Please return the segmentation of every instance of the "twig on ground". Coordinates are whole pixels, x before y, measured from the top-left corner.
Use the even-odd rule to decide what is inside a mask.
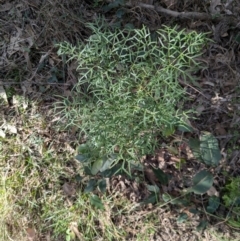
[[[160,6],[156,6],[147,4],[141,3],[136,4],[136,5],[129,2],[125,5],[129,7],[138,6],[144,8],[150,9],[155,11],[161,14],[172,17],[182,19],[205,20],[213,20],[217,22],[220,22],[223,18],[225,16],[221,15],[217,16],[216,17],[212,15],[207,13],[191,12],[179,12],[166,9]]]

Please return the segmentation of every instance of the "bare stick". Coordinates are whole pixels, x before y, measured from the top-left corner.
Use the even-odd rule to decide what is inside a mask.
[[[142,3],[139,3],[135,5],[128,3],[125,5],[130,7],[137,6],[144,8],[150,9],[155,11],[163,15],[181,19],[185,19],[202,20],[213,20],[217,22],[221,21],[223,19],[223,15],[219,15],[216,17],[212,16],[212,15],[207,13],[191,12],[179,12],[166,9],[160,6],[156,6]]]

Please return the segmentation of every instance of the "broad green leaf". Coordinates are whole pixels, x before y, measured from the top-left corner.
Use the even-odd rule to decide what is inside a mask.
[[[78,173],[75,177],[75,180],[80,183],[82,181],[83,177],[81,177]]]
[[[220,200],[219,197],[215,196],[211,196],[209,199],[207,209],[206,207],[207,212],[212,213],[214,213],[218,208],[220,204]]]
[[[83,154],[78,154],[80,155],[75,156],[75,160],[76,158],[78,161],[82,163],[88,161],[89,159],[89,157]]]
[[[102,202],[100,198],[96,195],[92,195],[90,198],[90,203],[94,206],[99,209],[104,209],[104,207]]]
[[[97,181],[95,179],[91,179],[91,181],[90,179],[87,185],[84,190],[84,193],[88,193],[93,191],[95,188],[97,184]]]
[[[207,132],[203,132],[200,137],[200,149],[201,157],[205,163],[212,166],[216,166],[218,165],[220,160],[221,160],[221,153],[218,146],[218,142],[216,138],[214,136]]]
[[[98,186],[98,187],[103,194],[106,190],[107,184],[106,183],[106,179],[101,179],[100,181],[99,179]]]
[[[81,144],[78,148],[78,152],[82,154],[88,154],[90,150],[89,149],[89,145],[85,144]]]
[[[151,203],[153,204],[158,202],[158,195],[155,194],[157,193],[152,193],[142,202],[146,204]]]
[[[114,175],[119,175],[124,174],[124,173],[121,168],[122,168],[122,165],[120,164],[118,164],[114,166],[111,168],[106,170],[101,173],[100,172],[101,176],[106,177],[112,177]]]
[[[190,188],[189,189],[190,192],[194,192],[196,194],[203,194],[209,190],[213,183],[213,178],[212,174],[205,170],[202,170],[195,175],[193,179],[193,186]]]
[[[162,199],[165,201],[163,202],[168,202],[172,200],[172,198],[168,193],[164,193],[163,195],[162,193]]]
[[[99,160],[96,160],[92,166],[91,171],[92,175],[96,175],[100,170],[103,164],[103,160],[101,159],[97,159]]]
[[[209,223],[205,220],[201,220],[203,221],[200,221],[199,225],[196,227],[197,231],[201,231],[205,230],[208,224]]]
[[[160,190],[158,186],[156,185],[147,185],[147,189],[151,192],[159,193]]]
[[[169,179],[168,175],[164,173],[161,169],[158,169],[152,168],[153,171],[156,176],[161,183],[161,184],[166,185],[168,184]]]
[[[187,221],[188,217],[189,216],[185,213],[181,213],[178,217],[177,219],[177,223],[183,223],[183,222]]]
[[[104,159],[103,160],[103,164],[101,168],[100,167],[100,172],[103,172],[111,168],[112,164],[116,161],[117,157],[117,155],[111,155],[111,157]]]
[[[194,208],[190,208],[189,211],[190,213],[195,214],[199,214],[199,211],[198,210]]]
[[[199,160],[201,159],[200,150],[200,141],[198,139],[190,138],[189,141],[189,145],[192,151],[195,158]]]
[[[92,176],[91,169],[90,170],[89,166],[84,166],[84,173],[85,175],[89,175]]]
[[[183,206],[187,207],[188,205],[189,207],[189,201],[180,197],[178,198],[176,198],[172,199],[171,204]]]

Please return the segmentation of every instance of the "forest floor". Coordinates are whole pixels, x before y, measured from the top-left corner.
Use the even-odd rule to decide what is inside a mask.
[[[222,197],[227,194],[225,188],[232,180],[240,175],[240,32],[239,20],[240,6],[239,1],[227,1],[215,0],[211,1],[187,0],[183,1],[171,0],[145,1],[133,1],[125,6],[124,1],[52,0],[0,0],[0,159],[0,241],[13,241],[110,240],[172,240],[176,241],[199,240],[209,241],[226,240],[240,240],[240,215],[233,206],[227,207]],[[84,187],[83,182],[79,182],[80,164],[75,158],[80,141],[75,130],[67,131],[57,124],[60,118],[54,111],[54,106],[61,98],[71,96],[71,89],[77,82],[76,61],[66,62],[65,58],[57,54],[58,48],[54,45],[66,41],[74,45],[87,39],[91,34],[90,30],[85,26],[86,22],[94,22],[98,16],[104,16],[109,24],[123,26],[130,23],[136,28],[146,25],[152,32],[164,25],[178,25],[190,31],[204,32],[212,41],[204,48],[201,59],[205,67],[196,74],[197,86],[184,85],[191,97],[185,105],[185,109],[193,109],[197,111],[196,118],[190,120],[196,137],[203,132],[211,133],[218,141],[222,157],[220,164],[215,168],[208,169],[214,174],[214,185],[207,194],[186,196],[189,205],[166,203],[162,200],[156,203],[144,202],[141,197],[148,194],[146,187],[151,184],[153,174],[145,173],[145,180],[140,182],[119,175],[108,179],[107,192],[99,195],[105,209],[98,209],[89,199],[92,194],[83,192]],[[163,172],[172,173],[174,177],[168,186],[160,185],[162,191],[169,193],[174,197],[178,197],[180,189],[184,188],[183,179],[192,180],[192,175],[205,166],[188,153],[188,141],[191,135],[177,132],[172,137],[165,140],[165,146],[151,157],[153,162],[160,162]],[[219,196],[220,204],[216,211],[209,213],[205,209],[211,196]],[[215,20],[208,17],[215,15]],[[240,181],[236,185],[240,189]]]

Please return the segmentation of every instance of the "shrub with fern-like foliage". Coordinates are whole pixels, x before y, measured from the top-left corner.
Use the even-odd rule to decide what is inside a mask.
[[[205,35],[194,32],[186,32],[175,27],[171,28],[166,26],[152,34],[146,27],[139,29],[113,30],[104,26],[104,24],[89,24],[93,34],[84,42],[75,47],[68,43],[59,44],[59,55],[65,54],[71,59],[77,59],[78,65],[79,80],[73,91],[70,98],[63,99],[60,111],[63,115],[68,126],[77,126],[81,132],[87,137],[87,142],[91,149],[101,156],[107,156],[113,153],[118,153],[119,158],[126,160],[136,160],[144,154],[153,153],[158,144],[158,137],[173,132],[175,127],[183,123],[189,113],[180,109],[186,97],[185,91],[179,84],[179,79],[188,80],[192,78],[191,73],[199,68],[200,64],[195,61],[195,57],[199,56],[206,41]]]

